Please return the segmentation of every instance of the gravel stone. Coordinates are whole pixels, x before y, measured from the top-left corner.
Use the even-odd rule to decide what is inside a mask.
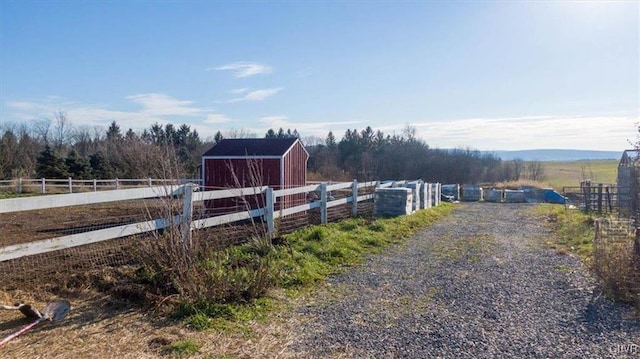
[[[543,246],[541,239],[552,235],[548,227],[531,213],[531,204],[465,203],[458,206],[451,215],[419,233],[404,244],[392,247],[383,254],[372,256],[361,266],[329,279],[327,291],[318,302],[299,309],[299,315],[304,319],[294,331],[299,334],[291,348],[301,358],[602,358],[640,358],[640,321],[629,306],[611,302],[599,292],[596,281],[574,256],[559,254]]]

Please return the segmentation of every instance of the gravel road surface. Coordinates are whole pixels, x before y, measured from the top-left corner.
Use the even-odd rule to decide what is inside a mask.
[[[530,212],[532,205],[475,203],[460,204],[451,216],[422,231],[402,245],[390,249],[383,254],[370,257],[364,265],[330,279],[328,288],[317,301],[299,309],[298,315],[303,319],[295,330],[299,338],[290,348],[303,358],[640,358],[640,321],[627,306],[610,302],[600,294],[592,277],[576,258],[545,248],[540,239],[551,235],[549,229]]]

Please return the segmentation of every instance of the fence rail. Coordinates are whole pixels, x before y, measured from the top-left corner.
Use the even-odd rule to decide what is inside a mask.
[[[576,206],[585,211],[600,214],[614,214],[619,213],[624,205],[624,200],[621,195],[621,193],[629,192],[629,188],[608,184],[596,184],[587,186],[583,185],[579,187],[563,187],[563,194],[567,199],[567,204]]]
[[[181,213],[169,218],[161,218],[96,230],[90,230],[54,238],[0,247],[0,262],[119,238],[161,230],[170,226],[179,226],[183,234],[184,241],[190,241],[192,231],[258,217],[265,221],[270,236],[276,233],[275,219],[319,208],[321,223],[328,223],[328,208],[351,204],[351,215],[358,215],[358,203],[372,200],[374,196],[372,189],[367,193],[359,194],[359,190],[408,185],[408,181],[382,183],[378,181],[359,183],[355,181],[334,184],[323,183],[316,185],[276,190],[265,186],[208,191],[199,191],[199,186],[192,184],[157,186],[151,187],[104,191],[93,193],[77,193],[6,199],[0,200],[0,213],[9,213],[102,203],[138,199],[169,197],[182,201]],[[244,198],[248,195],[263,198],[264,206],[202,218],[194,219],[193,209],[195,205],[207,201],[229,198]],[[320,199],[286,208],[277,207],[276,203],[286,196],[312,192],[320,192]],[[440,196],[440,185],[431,186],[430,196],[434,197],[433,205],[438,205]],[[348,195],[339,199],[329,195],[333,191],[349,191]]]
[[[0,180],[0,191],[6,192],[23,193],[39,193],[43,194],[60,192],[64,193],[87,192],[94,192],[108,190],[117,190],[126,188],[147,187],[159,186],[163,185],[191,183],[201,184],[203,180],[197,179],[155,179],[151,178],[137,179],[93,179],[89,180],[75,179],[70,177],[66,179],[49,179],[45,178],[35,179],[31,179],[19,178],[11,180]]]

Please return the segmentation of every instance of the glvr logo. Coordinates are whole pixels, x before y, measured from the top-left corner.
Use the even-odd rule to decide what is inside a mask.
[[[609,350],[612,354],[635,354],[640,353],[640,346],[635,344],[622,344],[620,345],[616,345],[612,346]]]

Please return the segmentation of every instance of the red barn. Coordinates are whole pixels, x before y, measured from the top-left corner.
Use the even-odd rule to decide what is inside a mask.
[[[284,189],[306,185],[306,171],[309,155],[298,138],[251,138],[249,139],[224,139],[205,152],[202,158],[202,178],[206,190],[259,186],[266,185],[274,189]],[[245,209],[245,203],[236,199],[228,199],[211,202],[206,207],[213,207],[219,212],[223,211],[228,212]],[[302,194],[278,199],[277,208],[286,208],[304,203],[306,195]],[[253,205],[262,205],[263,199],[248,200]]]

